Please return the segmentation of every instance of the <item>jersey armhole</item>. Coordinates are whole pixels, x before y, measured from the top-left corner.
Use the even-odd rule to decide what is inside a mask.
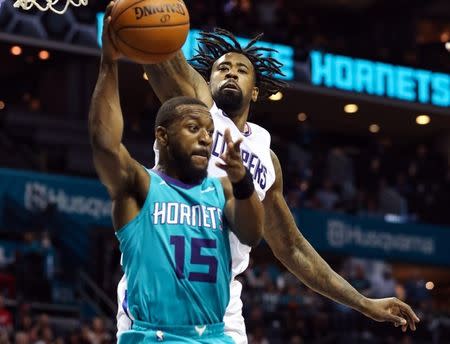
[[[217,193],[219,200],[223,210],[225,209],[226,201],[225,192],[222,183],[221,179],[224,178],[228,178],[226,177],[211,177],[211,179],[216,186]]]
[[[156,177],[160,177],[157,174],[148,169],[141,165],[142,168],[149,174],[150,178],[149,187],[147,191],[147,195],[143,205],[138,214],[129,222],[116,231],[116,235],[119,239],[122,236],[124,232],[126,232],[129,227],[139,221],[145,212],[150,202],[151,195],[150,195],[152,184],[155,185],[157,182]]]

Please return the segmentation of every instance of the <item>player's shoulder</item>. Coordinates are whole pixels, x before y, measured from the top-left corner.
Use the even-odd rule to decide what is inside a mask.
[[[201,188],[203,189],[208,188],[212,189],[213,188],[222,189],[223,187],[223,179],[227,177],[218,177],[209,175],[203,180]]]
[[[219,115],[223,115],[223,111],[219,108],[215,102],[213,102],[212,107],[211,105],[209,112],[210,110],[210,112],[213,117]]]
[[[266,137],[270,138],[271,136],[268,130],[261,126],[255,123],[251,122],[247,122],[247,124],[249,127],[251,131],[251,133],[257,133],[257,134],[266,136]]]

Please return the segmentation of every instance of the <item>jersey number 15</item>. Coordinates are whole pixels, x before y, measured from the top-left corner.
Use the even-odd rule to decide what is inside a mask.
[[[210,283],[216,283],[217,275],[218,262],[216,257],[208,255],[201,255],[201,248],[217,248],[216,240],[212,239],[191,238],[191,255],[190,262],[191,264],[204,265],[208,266],[208,272],[190,272],[188,276],[189,281],[205,282]],[[182,236],[170,236],[170,244],[174,245],[175,253],[175,262],[176,264],[175,269],[177,277],[181,279],[187,278],[184,273],[186,244],[185,246],[186,237]]]

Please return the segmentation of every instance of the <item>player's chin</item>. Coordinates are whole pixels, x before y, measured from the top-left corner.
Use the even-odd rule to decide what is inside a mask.
[[[226,89],[222,89],[219,93],[219,98],[225,102],[235,102],[240,100],[241,98],[242,100],[242,94],[241,90],[237,89],[232,89],[224,88]]]
[[[194,168],[198,170],[206,170],[208,166],[209,160],[209,158],[205,156],[199,155],[192,155],[191,158],[191,163]]]
[[[189,169],[189,174],[195,179],[204,179],[207,175],[208,164],[209,160],[207,159],[191,159],[191,163],[189,167],[185,167]]]
[[[191,176],[192,179],[196,181],[200,182],[207,177],[207,167],[205,168],[192,168],[190,172]]]

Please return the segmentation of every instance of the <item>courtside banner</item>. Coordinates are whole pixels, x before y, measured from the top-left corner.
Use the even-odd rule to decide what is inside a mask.
[[[25,214],[32,213],[39,214],[52,207],[59,217],[67,219],[84,226],[112,226],[111,217],[111,202],[105,188],[95,179],[79,178],[0,168],[0,224],[4,224],[9,213],[5,209],[14,207],[16,213],[21,211]]]
[[[382,219],[366,218],[343,214],[303,209],[294,213],[300,229],[313,246],[320,251],[371,258],[388,259],[399,261],[450,266],[450,251],[447,246],[450,241],[450,228],[410,223],[403,224],[386,222]],[[7,209],[13,207],[18,212],[39,214],[52,206],[58,217],[72,223],[88,228],[92,226],[112,227],[111,218],[111,202],[105,188],[96,179],[79,178],[0,168],[0,225],[4,224],[10,214]]]
[[[450,240],[450,228],[410,223],[390,223],[380,219],[357,217],[349,215],[309,210],[300,210],[296,217],[300,230],[316,249],[321,251],[370,258],[389,259],[404,262],[444,265],[450,265],[450,251],[448,247]]]

